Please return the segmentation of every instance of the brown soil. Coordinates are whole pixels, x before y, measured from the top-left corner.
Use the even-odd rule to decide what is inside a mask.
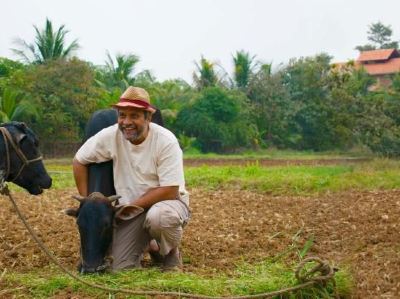
[[[192,220],[186,229],[182,246],[182,251],[186,262],[185,271],[212,275],[215,271],[228,273],[235,268],[235,263],[243,261],[256,262],[266,258],[276,256],[285,251],[294,243],[300,246],[313,235],[315,244],[309,253],[327,259],[339,267],[349,267],[355,278],[354,298],[400,298],[400,190],[367,192],[352,192],[329,194],[317,197],[279,197],[239,190],[206,191],[194,188],[191,193]],[[38,234],[64,265],[74,269],[78,259],[78,236],[74,219],[63,214],[62,209],[77,205],[71,197],[76,191],[72,190],[52,190],[37,198],[21,193],[13,193],[28,220]],[[46,266],[50,263],[31,239],[13,210],[7,197],[1,196],[0,223],[0,276],[3,271],[25,271]],[[0,289],[10,288],[0,278]],[[294,240],[295,234],[300,237]]]

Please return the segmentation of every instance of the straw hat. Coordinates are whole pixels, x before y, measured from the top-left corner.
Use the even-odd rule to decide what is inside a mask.
[[[138,87],[129,86],[124,92],[121,96],[118,103],[112,105],[112,107],[117,108],[131,107],[143,109],[153,113],[156,111],[156,108],[150,104],[150,98],[148,93],[145,89]]]

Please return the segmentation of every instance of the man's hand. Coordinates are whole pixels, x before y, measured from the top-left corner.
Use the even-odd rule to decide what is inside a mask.
[[[123,205],[115,206],[116,211],[115,216],[116,219],[118,220],[122,220],[124,221],[132,219],[144,212],[144,209],[140,207],[135,205],[130,204],[128,205]]]

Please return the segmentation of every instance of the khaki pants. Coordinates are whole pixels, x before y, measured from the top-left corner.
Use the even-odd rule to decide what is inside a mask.
[[[151,239],[155,239],[158,243],[160,247],[160,251],[161,255],[165,255],[180,244],[184,227],[190,219],[190,213],[187,205],[188,199],[183,200],[168,200],[159,202],[155,204],[145,213],[140,214],[132,219],[119,223],[114,230],[112,248],[113,263],[111,268],[114,270],[141,267],[141,261],[143,257],[143,253],[148,244]]]

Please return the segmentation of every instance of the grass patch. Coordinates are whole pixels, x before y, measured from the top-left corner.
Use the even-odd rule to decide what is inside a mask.
[[[400,170],[400,162],[392,160],[374,160],[374,161],[353,165],[308,166],[293,166],[263,167],[256,163],[249,164],[246,166],[219,166],[215,167],[206,165],[198,167],[187,167],[185,170],[187,185],[191,187],[199,187],[208,189],[227,188],[238,188],[251,190],[279,195],[310,195],[329,191],[334,192],[350,190],[362,190],[389,189],[400,188],[400,178],[398,174]]]
[[[232,275],[216,274],[211,277],[207,277],[190,273],[163,273],[155,269],[144,269],[124,271],[113,274],[86,276],[81,277],[86,281],[112,288],[121,288],[135,290],[171,291],[214,296],[229,296],[250,295],[274,291],[299,284],[294,277],[294,270],[296,266],[274,261],[265,261],[256,265],[244,264],[238,266],[236,271]],[[46,298],[67,291],[84,296],[99,296],[105,292],[83,284],[64,274],[60,274],[56,268],[49,267],[40,271],[25,273],[9,273],[2,278],[6,284],[12,286],[23,286],[23,289],[13,291],[12,294],[19,296],[26,296],[32,298]],[[326,287],[312,286],[295,293],[292,298],[330,298],[334,292],[333,283],[329,282]],[[351,278],[347,270],[340,270],[335,276],[337,292],[343,297],[349,296],[352,285]]]
[[[234,188],[250,190],[277,195],[309,195],[327,192],[335,192],[351,190],[383,190],[400,188],[400,161],[387,159],[377,159],[372,161],[356,164],[320,165],[297,166],[293,165],[268,167],[259,165],[256,160],[245,165],[227,166],[213,166],[207,165],[192,167],[185,167],[185,175],[188,188],[202,188],[209,189]],[[46,161],[46,167],[53,180],[52,189],[76,188],[72,174],[72,165],[64,163],[64,160]],[[22,191],[14,184],[10,184],[11,189],[15,191]]]
[[[302,151],[288,150],[266,149],[268,150],[252,151],[244,151],[239,154],[220,155],[215,153],[209,153],[205,154],[197,152],[184,152],[184,159],[222,159],[220,160],[229,159],[267,159],[280,160],[280,159],[297,160],[330,159],[362,158],[371,157],[373,156],[365,151],[344,152],[336,151],[324,152]]]

